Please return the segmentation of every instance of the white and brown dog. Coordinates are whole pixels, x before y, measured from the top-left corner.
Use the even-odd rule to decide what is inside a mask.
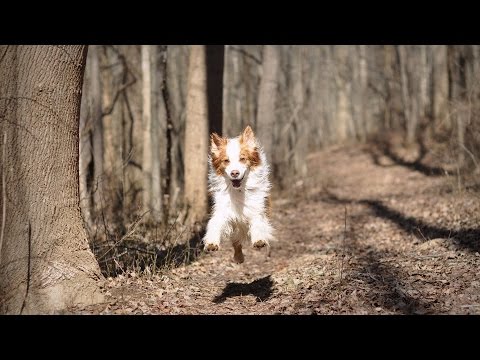
[[[269,180],[270,169],[264,152],[254,135],[253,130],[248,125],[241,135],[235,138],[223,138],[215,133],[211,134],[211,143],[209,161],[209,190],[213,198],[213,209],[211,217],[208,223],[206,233],[203,239],[206,251],[214,251],[218,249],[222,240],[230,239],[234,249],[234,262],[243,263],[242,245],[249,240],[254,248],[258,249],[269,245],[269,241],[273,239],[273,229],[269,221],[270,209],[270,192],[271,184]]]

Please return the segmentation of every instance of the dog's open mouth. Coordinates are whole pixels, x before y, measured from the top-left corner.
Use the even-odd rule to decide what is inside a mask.
[[[239,188],[241,185],[242,179],[232,179],[231,181],[234,188]]]

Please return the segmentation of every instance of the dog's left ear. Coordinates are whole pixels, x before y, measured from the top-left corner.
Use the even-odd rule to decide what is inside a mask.
[[[254,133],[252,129],[248,124],[247,126],[244,130],[240,138],[240,142],[252,148],[256,147],[256,142]]]
[[[219,147],[223,144],[225,140],[216,133],[212,133],[210,136],[211,143],[210,150],[212,154],[216,155],[220,150]]]

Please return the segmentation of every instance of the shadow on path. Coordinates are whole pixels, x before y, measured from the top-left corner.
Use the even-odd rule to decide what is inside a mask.
[[[212,301],[217,304],[224,302],[228,298],[237,296],[241,296],[252,295],[256,297],[258,301],[264,301],[268,299],[271,295],[273,291],[273,281],[269,275],[262,278],[255,280],[250,283],[228,283],[225,287],[220,295],[216,296]]]

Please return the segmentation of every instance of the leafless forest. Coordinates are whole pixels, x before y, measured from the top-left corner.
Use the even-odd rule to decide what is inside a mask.
[[[3,313],[244,314],[381,314],[480,313],[480,282],[476,270],[480,262],[479,194],[480,130],[480,45],[213,45],[203,46],[167,45],[94,45],[90,46],[0,46],[1,227],[0,238],[0,307]],[[269,251],[248,251],[244,265],[232,264],[228,245],[217,254],[204,254],[200,241],[210,212],[207,190],[207,157],[211,131],[231,137],[239,135],[246,125],[251,125],[272,163],[273,219],[278,238]]]

